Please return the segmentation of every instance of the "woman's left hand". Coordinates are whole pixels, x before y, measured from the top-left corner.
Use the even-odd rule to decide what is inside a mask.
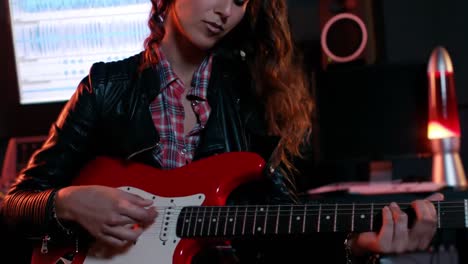
[[[397,254],[419,250],[424,250],[428,248],[437,229],[437,224],[436,209],[431,201],[439,201],[445,199],[441,193],[437,193],[423,200],[414,200],[411,204],[416,214],[416,218],[413,226],[408,229],[408,217],[406,213],[402,211],[396,203],[392,203],[382,209],[383,220],[381,229],[378,233],[374,232],[368,232],[360,233],[350,241],[351,250],[356,256],[363,255],[367,253],[397,253]]]

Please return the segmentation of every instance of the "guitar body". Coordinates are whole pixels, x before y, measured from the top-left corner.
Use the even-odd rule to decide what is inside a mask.
[[[194,256],[209,243],[199,239],[181,239],[176,234],[176,225],[181,209],[186,206],[224,206],[228,197],[233,190],[244,183],[261,178],[265,164],[263,159],[254,153],[236,152],[222,154],[194,162],[184,167],[172,170],[160,170],[147,165],[104,157],[99,157],[85,166],[73,183],[73,185],[100,185],[118,188],[153,200],[158,213],[154,223],[143,232],[136,244],[132,246],[127,250],[108,259],[101,259],[88,256],[86,248],[80,250],[73,260],[73,264],[90,264],[107,263],[111,264],[136,263],[181,264],[190,264]],[[44,254],[40,252],[40,248],[33,249],[32,264],[45,264],[56,263],[61,257],[74,250],[75,245],[66,245],[58,247],[49,242],[48,253]]]

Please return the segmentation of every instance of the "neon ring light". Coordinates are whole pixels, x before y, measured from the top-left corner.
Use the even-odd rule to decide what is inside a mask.
[[[368,35],[366,27],[363,21],[357,16],[353,14],[349,13],[341,13],[331,18],[325,25],[322,31],[321,36],[321,44],[324,51],[327,56],[328,56],[334,61],[342,63],[351,61],[357,58],[363,51],[366,45],[368,39]],[[333,24],[340,20],[345,20],[343,19],[348,19],[353,21],[357,23],[361,30],[362,34],[362,40],[358,48],[355,52],[348,56],[338,56],[333,53],[329,48],[327,42],[327,36],[330,29]]]

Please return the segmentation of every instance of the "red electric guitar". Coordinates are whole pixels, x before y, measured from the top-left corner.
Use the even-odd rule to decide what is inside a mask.
[[[223,154],[197,161],[181,168],[167,171],[158,169],[142,164],[102,157],[96,159],[87,165],[73,183],[75,185],[101,185],[115,187],[153,200],[158,212],[155,222],[140,237],[137,243],[124,252],[106,260],[88,256],[86,250],[81,250],[73,259],[73,263],[95,264],[100,263],[147,263],[170,264],[189,264],[193,256],[207,244],[208,238],[221,238],[226,241],[235,237],[307,234],[317,232],[360,231],[375,231],[380,228],[378,215],[385,204],[381,203],[315,204],[293,205],[259,205],[225,206],[226,200],[230,193],[242,184],[261,178],[265,163],[261,157],[253,153],[238,152]],[[467,200],[456,202],[436,202],[439,227],[455,228],[468,226],[467,214],[468,206]],[[74,249],[74,245],[55,246],[49,243],[48,253],[41,253],[40,247],[34,249],[32,263],[37,264],[64,263],[56,261]]]

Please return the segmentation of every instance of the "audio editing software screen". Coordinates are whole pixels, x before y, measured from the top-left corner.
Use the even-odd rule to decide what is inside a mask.
[[[152,2],[148,0],[9,0],[9,6],[19,90],[21,104],[27,104],[65,101],[69,99],[79,83],[88,73],[92,63],[101,61],[105,62],[119,60],[135,54],[143,50],[143,43],[149,32],[147,22]]]

